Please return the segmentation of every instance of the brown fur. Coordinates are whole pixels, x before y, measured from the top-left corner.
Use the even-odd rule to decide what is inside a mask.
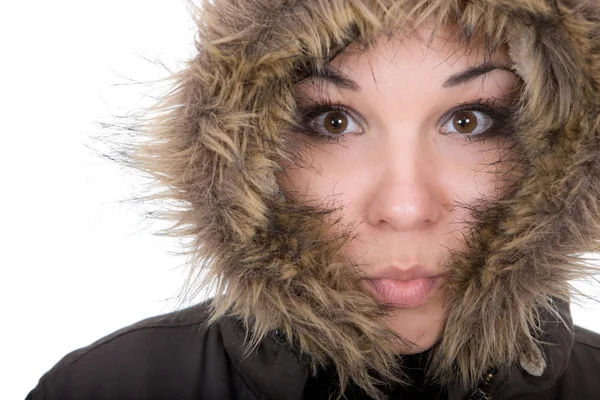
[[[592,272],[579,257],[582,253],[597,250],[600,233],[600,149],[598,123],[600,76],[599,22],[595,3],[582,1],[518,0],[217,0],[204,2],[198,11],[197,55],[174,79],[174,89],[156,109],[156,118],[144,129],[150,140],[137,148],[134,156],[137,166],[154,177],[167,190],[156,197],[176,205],[165,216],[174,220],[173,233],[190,238],[190,266],[201,273],[194,285],[214,284],[218,294],[214,301],[213,321],[224,315],[238,315],[250,329],[250,345],[258,343],[269,331],[279,328],[313,366],[333,363],[339,372],[341,390],[351,379],[376,398],[378,380],[403,380],[391,348],[397,338],[380,323],[388,312],[360,289],[349,265],[335,256],[351,233],[332,238],[324,236],[327,212],[297,204],[279,189],[275,176],[282,160],[297,160],[297,150],[286,132],[293,128],[295,111],[292,86],[300,71],[319,67],[351,42],[369,42],[377,36],[420,23],[430,16],[440,23],[457,23],[465,40],[474,35],[487,36],[489,49],[508,43],[515,68],[525,82],[519,100],[519,128],[515,136],[521,156],[519,187],[480,215],[469,239],[470,255],[456,254],[451,265],[450,300],[443,337],[434,349],[428,377],[443,384],[454,382],[472,388],[488,368],[539,357],[538,345],[543,336],[544,314],[560,318],[557,308],[558,300],[569,300],[572,289],[568,281]]]

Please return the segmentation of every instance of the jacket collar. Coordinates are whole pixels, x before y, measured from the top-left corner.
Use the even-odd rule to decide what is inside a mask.
[[[260,393],[268,393],[268,397],[286,400],[302,399],[305,386],[309,378],[309,372],[305,362],[293,351],[282,337],[274,332],[263,339],[256,350],[245,356],[243,350],[246,331],[242,323],[234,318],[222,318],[219,323],[225,349],[232,362],[233,366],[240,374],[245,383],[254,391]],[[540,346],[541,359],[514,363],[509,367],[499,369],[490,386],[495,399],[506,399],[521,395],[547,390],[555,383],[566,369],[574,342],[573,326],[568,304],[563,303],[559,307],[564,323],[545,315],[546,320],[543,324],[545,335]],[[469,398],[472,394],[457,386],[448,386],[448,400],[461,400]],[[538,373],[526,362],[543,365],[543,370]]]
[[[244,351],[244,343],[247,333],[241,321],[231,317],[219,319],[219,324],[224,346],[234,368],[240,375],[248,387],[256,394],[265,393],[264,399],[299,400],[303,398],[303,393],[309,374],[304,362],[290,348],[282,337],[275,332],[266,336],[255,350],[246,355]]]

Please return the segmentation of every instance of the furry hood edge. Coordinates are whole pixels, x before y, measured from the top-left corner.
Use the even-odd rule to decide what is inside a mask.
[[[516,136],[523,176],[517,189],[486,211],[472,231],[469,256],[458,255],[452,263],[447,318],[441,340],[433,349],[428,374],[435,382],[473,388],[490,367],[499,368],[519,362],[543,368],[544,323],[550,320],[567,321],[558,305],[569,301],[573,290],[568,281],[595,273],[581,255],[597,250],[600,233],[600,138],[598,124],[600,77],[599,5],[593,0],[339,0],[216,0],[203,2],[197,9],[197,54],[182,71],[173,76],[173,89],[157,107],[153,119],[144,130],[144,141],[132,156],[139,168],[152,175],[164,190],[155,197],[176,204],[165,216],[173,221],[172,233],[189,239],[190,266],[199,274],[193,285],[216,287],[212,322],[226,315],[239,317],[249,330],[248,350],[259,343],[270,331],[280,330],[311,368],[334,364],[339,374],[341,391],[351,379],[376,399],[379,395],[377,383],[382,380],[402,381],[403,373],[390,347],[395,338],[381,322],[387,311],[359,289],[345,265],[334,256],[348,237],[325,237],[322,213],[293,202],[280,190],[275,177],[281,161],[293,159],[295,149],[284,133],[294,126],[296,110],[292,90],[300,72],[321,67],[349,43],[371,40],[409,23],[417,25],[429,17],[458,26],[466,39],[478,33],[486,37],[491,48],[506,43],[513,67],[522,80]]]

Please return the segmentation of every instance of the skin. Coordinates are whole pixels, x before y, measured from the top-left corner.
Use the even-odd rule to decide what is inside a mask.
[[[341,114],[334,114],[335,118],[346,118],[347,128],[332,141],[309,132],[300,132],[306,147],[301,165],[288,165],[279,180],[282,188],[306,204],[342,206],[339,227],[352,227],[356,236],[342,252],[352,259],[364,275],[369,276],[388,266],[405,269],[418,264],[441,276],[428,299],[418,307],[397,307],[386,322],[392,330],[416,346],[400,346],[399,353],[417,353],[430,348],[438,341],[443,329],[446,294],[443,283],[451,253],[468,251],[464,239],[471,219],[466,209],[455,204],[497,199],[505,193],[497,178],[507,167],[501,161],[506,156],[510,141],[501,135],[480,140],[469,140],[464,133],[454,132],[456,119],[447,113],[462,104],[493,98],[499,104],[508,105],[519,80],[511,71],[499,68],[455,86],[444,85],[449,77],[485,63],[485,54],[483,42],[473,42],[468,48],[452,38],[448,30],[439,29],[431,41],[432,31],[423,26],[410,34],[399,32],[392,37],[380,37],[366,52],[351,46],[331,61],[332,68],[359,86],[358,91],[342,87],[320,77],[312,77],[297,84],[295,93],[299,109],[324,100],[343,107]],[[506,49],[500,49],[488,61],[507,68],[510,64]],[[325,120],[333,117],[326,113],[311,120],[312,128],[327,132]],[[502,121],[496,121],[495,128],[502,125]]]

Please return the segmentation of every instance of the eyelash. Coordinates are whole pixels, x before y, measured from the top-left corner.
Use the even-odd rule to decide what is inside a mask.
[[[470,142],[475,141],[480,141],[497,136],[503,136],[508,137],[514,132],[509,123],[514,115],[513,109],[508,106],[502,106],[497,104],[497,99],[486,98],[484,99],[478,99],[473,102],[466,102],[458,105],[450,110],[441,117],[439,125],[441,126],[449,122],[452,117],[456,114],[463,111],[475,111],[483,113],[491,119],[491,126],[481,133],[470,135],[465,134],[459,135],[464,139]],[[327,135],[314,128],[313,124],[316,118],[330,112],[337,111],[347,114],[358,124],[364,125],[364,120],[358,116],[351,108],[340,103],[335,103],[328,100],[316,101],[310,106],[298,108],[297,131],[334,143],[344,140],[348,134],[332,135]],[[498,126],[498,122],[504,122],[503,126]],[[447,135],[452,135],[452,133],[447,133]]]
[[[348,135],[346,134],[332,136],[324,134],[313,127],[313,123],[316,118],[324,114],[335,111],[339,111],[350,115],[356,122],[361,123],[365,122],[361,118],[357,118],[355,113],[351,108],[338,102],[336,103],[327,100],[315,101],[312,105],[304,107],[298,107],[296,131],[334,143],[337,143],[343,140]]]
[[[487,139],[499,136],[509,137],[513,132],[511,123],[514,112],[513,108],[509,106],[504,106],[497,104],[499,100],[492,98],[487,98],[483,99],[478,99],[473,102],[466,102],[458,105],[450,110],[440,118],[441,124],[439,125],[444,125],[452,119],[454,115],[463,111],[473,111],[480,112],[486,115],[491,121],[491,126],[481,133],[469,135],[465,134],[459,135],[464,139],[470,142],[475,141],[483,141]]]

